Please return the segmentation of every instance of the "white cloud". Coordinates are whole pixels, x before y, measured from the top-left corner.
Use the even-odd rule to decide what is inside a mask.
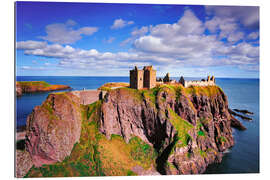
[[[76,25],[76,22],[72,20],[68,20],[64,25],[63,23],[51,24],[46,26],[46,30],[47,36],[40,36],[41,39],[56,43],[65,44],[70,44],[74,43],[82,38],[82,35],[91,35],[99,30],[98,29],[97,27],[83,27],[76,30],[72,27]]]
[[[134,22],[132,21],[126,21],[120,18],[121,19],[116,19],[111,27],[111,29],[119,29],[125,27],[125,26],[134,24]]]
[[[131,34],[133,37],[136,37],[145,35],[148,31],[148,27],[146,26],[144,26],[139,29],[137,29],[137,28],[132,31]]]
[[[257,32],[253,32],[249,34],[247,38],[253,40],[257,39],[259,37],[259,33]]]
[[[243,25],[249,28],[253,28],[257,29],[259,26],[259,7],[253,6],[205,6],[206,11],[208,15],[215,15],[215,16],[223,19],[226,18],[232,18],[239,22]]]
[[[244,33],[242,32],[236,32],[229,34],[229,35],[227,39],[228,41],[234,43],[234,42],[238,42],[239,40],[243,39],[244,35]]]
[[[34,49],[32,50],[43,48],[47,46],[47,43],[45,42],[37,41],[27,40],[29,41],[24,41],[16,42],[16,48],[19,49],[29,50]]]

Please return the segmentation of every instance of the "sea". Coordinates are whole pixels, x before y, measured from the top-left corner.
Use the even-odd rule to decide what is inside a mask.
[[[208,167],[205,174],[219,174],[242,173],[259,173],[260,170],[259,165],[259,145],[260,141],[259,134],[259,121],[260,117],[259,110],[259,79],[222,78],[216,78],[216,84],[222,88],[228,98],[230,109],[245,109],[254,113],[253,115],[247,115],[252,118],[252,121],[246,121],[237,117],[248,130],[242,131],[233,129],[233,133],[235,144],[232,148],[225,152],[221,163],[217,164],[213,164]],[[72,90],[95,89],[108,82],[129,82],[129,77],[90,77],[68,76],[17,76],[16,81],[45,81],[51,84],[61,84],[70,86]],[[21,97],[17,97],[16,102],[15,116],[16,118],[16,128],[20,127],[25,125],[27,117],[32,111],[35,106],[42,104],[50,92],[41,93],[25,94]],[[195,77],[193,78],[189,77],[184,80],[198,80],[202,78]],[[180,79],[175,77],[171,79],[179,80]]]

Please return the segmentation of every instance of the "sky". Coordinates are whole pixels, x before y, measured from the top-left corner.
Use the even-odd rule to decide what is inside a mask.
[[[141,67],[152,64],[157,71],[157,76],[163,76],[168,72],[175,77],[183,76],[190,77],[205,77],[210,74],[218,77],[259,78],[259,7],[253,6],[220,6],[139,4],[69,3],[53,2],[16,2],[16,76],[129,76],[129,71],[135,66]]]

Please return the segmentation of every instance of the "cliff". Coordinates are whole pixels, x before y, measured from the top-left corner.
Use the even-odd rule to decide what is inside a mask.
[[[17,81],[16,84],[16,92],[17,96],[21,96],[24,93],[44,92],[56,90],[59,90],[70,89],[70,87],[65,85],[53,85],[46,83],[48,82],[42,81]]]
[[[41,106],[37,106],[27,120],[26,148],[30,155],[34,165],[27,173],[25,177],[56,176],[84,176],[117,175],[139,175],[178,174],[192,174],[203,173],[208,165],[215,162],[220,162],[224,151],[234,145],[231,126],[232,117],[228,110],[228,99],[222,90],[216,86],[185,88],[181,85],[175,86],[164,85],[148,90],[138,90],[126,88],[111,89],[103,99],[88,105],[81,104],[79,97],[71,92],[50,94],[47,99]]]

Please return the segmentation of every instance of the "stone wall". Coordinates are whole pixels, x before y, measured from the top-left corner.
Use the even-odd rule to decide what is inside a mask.
[[[96,101],[103,98],[104,97],[100,97],[103,96],[104,92],[102,94],[102,91],[98,90],[84,90],[82,91],[71,91],[72,94],[76,96],[80,99],[80,104],[87,105],[87,104],[91,104]]]

